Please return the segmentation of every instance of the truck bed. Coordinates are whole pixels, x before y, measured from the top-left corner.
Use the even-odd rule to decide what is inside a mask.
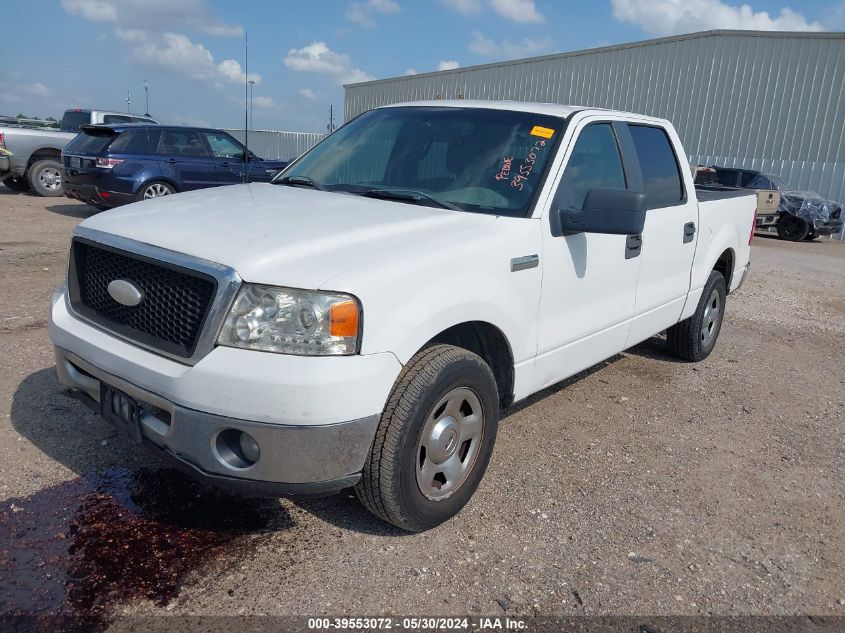
[[[695,185],[696,194],[699,202],[707,202],[745,196],[754,195],[756,196],[756,192],[752,190],[738,188],[719,185]]]

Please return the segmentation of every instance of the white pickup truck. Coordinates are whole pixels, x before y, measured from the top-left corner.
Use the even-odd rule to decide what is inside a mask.
[[[352,486],[365,507],[381,518],[409,531],[426,530],[457,514],[475,491],[492,456],[500,410],[667,329],[668,351],[691,362],[708,357],[720,333],[727,295],[740,286],[748,271],[756,198],[746,191],[696,193],[678,136],[668,121],[628,113],[560,105],[461,101],[426,102],[378,108],[354,119],[300,158],[269,184],[236,185],[142,202],[87,218],[73,233],[67,281],[53,296],[50,326],[61,384],[140,443],[206,481],[245,492],[276,495],[329,492]]]

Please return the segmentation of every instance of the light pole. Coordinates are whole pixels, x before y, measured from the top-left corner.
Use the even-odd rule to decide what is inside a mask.
[[[250,111],[249,122],[249,126],[251,129],[254,127],[253,108],[253,88],[255,84],[255,80],[248,80],[249,86],[249,107]]]
[[[145,116],[150,116],[149,111],[149,104],[148,87],[148,83],[147,79],[142,80],[144,84],[145,98]]]
[[[132,104],[131,95],[131,91],[127,89],[127,96],[125,100],[127,104],[127,113],[131,113],[131,102]]]

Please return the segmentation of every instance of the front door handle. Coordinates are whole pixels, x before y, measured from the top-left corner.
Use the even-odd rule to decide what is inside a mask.
[[[683,243],[688,243],[692,241],[694,237],[696,231],[696,227],[694,222],[689,222],[684,225],[684,230]]]
[[[642,237],[640,233],[636,235],[631,235],[627,236],[626,241],[625,259],[629,259],[637,257],[641,254],[642,244]]]

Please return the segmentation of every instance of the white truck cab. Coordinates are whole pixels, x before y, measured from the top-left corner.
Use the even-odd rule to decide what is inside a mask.
[[[68,390],[142,444],[204,480],[230,488],[276,495],[329,492],[353,485],[364,506],[383,519],[412,532],[431,528],[457,513],[473,494],[491,457],[501,409],[665,330],[670,352],[694,362],[711,353],[721,328],[727,295],[740,286],[748,270],[756,198],[748,192],[696,192],[678,135],[668,121],[628,113],[560,105],[460,100],[402,104],[372,110],[351,121],[292,164],[270,184],[240,185],[182,194],[134,204],[89,218],[74,230],[67,282],[54,295],[50,324],[60,381]]]

